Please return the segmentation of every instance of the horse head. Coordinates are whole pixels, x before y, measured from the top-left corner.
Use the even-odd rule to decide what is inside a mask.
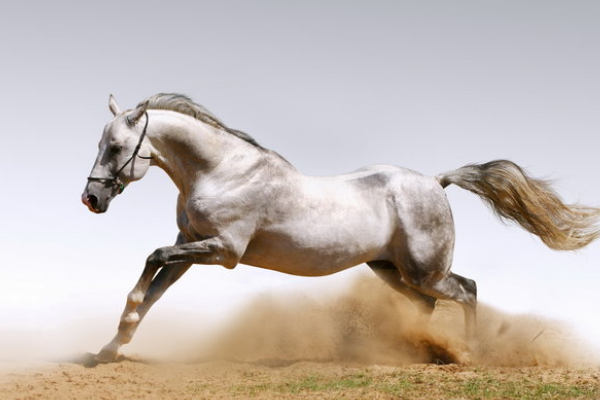
[[[129,183],[140,179],[145,175],[151,163],[151,147],[148,141],[144,141],[148,124],[147,101],[138,105],[135,109],[122,112],[114,97],[110,94],[109,103],[109,108],[114,118],[106,124],[103,134],[98,146],[99,150],[98,154],[82,196],[82,201],[92,212],[99,213],[106,212],[112,199],[122,192]]]

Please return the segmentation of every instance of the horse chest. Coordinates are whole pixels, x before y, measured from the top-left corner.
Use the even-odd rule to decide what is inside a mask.
[[[180,213],[178,220],[179,229],[191,239],[195,240],[199,240],[203,238],[218,235],[230,225],[234,221],[239,219],[239,214],[231,203],[225,199],[207,198],[196,198],[187,202],[186,206]]]

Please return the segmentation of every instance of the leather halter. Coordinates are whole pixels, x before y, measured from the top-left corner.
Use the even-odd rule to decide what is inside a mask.
[[[96,181],[104,183],[109,184],[116,190],[117,194],[121,194],[125,188],[125,184],[120,180],[119,176],[124,169],[137,157],[143,159],[152,159],[152,156],[142,156],[138,154],[141,148],[142,143],[146,135],[149,119],[148,113],[144,112],[146,120],[143,130],[138,143],[129,159],[121,166],[113,177],[107,178],[89,176],[87,179],[89,181]]]

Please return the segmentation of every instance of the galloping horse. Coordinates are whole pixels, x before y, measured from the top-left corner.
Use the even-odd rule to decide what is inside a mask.
[[[600,209],[563,203],[547,182],[531,178],[513,162],[502,160],[470,165],[432,177],[407,169],[389,165],[374,165],[343,175],[331,177],[309,177],[302,174],[278,154],[261,146],[246,133],[229,128],[205,108],[178,94],[157,94],[142,102],[133,110],[122,111],[111,94],[108,105],[114,117],[105,127],[99,146],[99,152],[81,200],[94,213],[105,213],[113,199],[130,183],[141,179],[152,165],[162,168],[178,188],[177,221],[179,232],[175,245],[159,248],[148,257],[141,277],[128,296],[116,336],[97,354],[97,360],[107,362],[116,360],[121,345],[128,343],[151,306],[194,264],[217,264],[232,269],[239,263],[301,276],[323,276],[365,263],[392,287],[421,305],[427,313],[433,312],[437,298],[459,302],[464,308],[467,337],[474,336],[477,299],[475,281],[450,272],[454,243],[453,219],[444,188],[453,184],[479,195],[500,217],[517,223],[540,238],[549,247],[560,250],[574,250],[585,246],[600,236],[598,225]]]

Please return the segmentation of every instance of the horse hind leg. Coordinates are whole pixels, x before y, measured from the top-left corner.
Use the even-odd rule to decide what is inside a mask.
[[[406,279],[408,284],[414,289],[426,295],[445,300],[451,300],[457,302],[463,307],[465,318],[465,324],[466,338],[470,341],[475,337],[476,327],[477,287],[475,281],[453,273],[443,274],[439,272],[436,274],[432,274],[423,279]]]
[[[434,310],[437,299],[412,288],[408,285],[407,285],[398,269],[393,263],[388,261],[379,260],[368,262],[367,264],[379,278],[386,282],[391,287],[411,300],[418,307],[420,312],[429,318]]]
[[[452,273],[451,272],[450,277],[455,283],[455,291],[457,286],[460,292],[457,301],[463,306],[465,318],[466,334],[467,340],[472,340],[475,338],[477,319],[476,320],[477,312],[477,286],[474,280]]]

